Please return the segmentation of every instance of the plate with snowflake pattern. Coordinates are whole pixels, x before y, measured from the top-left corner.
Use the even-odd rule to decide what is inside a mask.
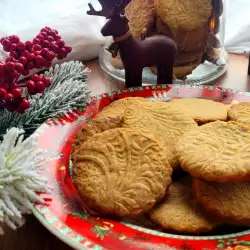
[[[112,102],[125,97],[144,97],[152,100],[167,101],[176,98],[205,98],[229,104],[236,104],[243,101],[250,101],[250,93],[237,91],[214,86],[176,85],[160,85],[140,87],[125,89],[112,92],[93,97],[91,103],[74,113],[70,113],[58,119],[50,119],[39,128],[36,132],[39,136],[38,144],[40,148],[47,149],[59,156],[47,164],[46,169],[41,175],[47,177],[53,190],[50,194],[41,194],[42,198],[47,201],[45,205],[34,205],[33,212],[38,219],[50,232],[75,249],[98,250],[104,249],[115,250],[135,250],[139,249],[144,250],[159,250],[184,249],[205,250],[224,249],[231,250],[250,249],[250,230],[244,229],[232,232],[214,233],[214,235],[191,236],[174,234],[162,231],[145,218],[138,218],[138,221],[120,221],[99,217],[92,216],[85,213],[71,179],[71,175],[70,156],[72,148],[72,144],[77,130],[85,124],[91,122],[97,113]]]

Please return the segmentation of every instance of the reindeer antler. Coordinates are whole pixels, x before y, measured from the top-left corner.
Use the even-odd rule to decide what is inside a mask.
[[[89,15],[93,15],[106,17],[110,15],[112,11],[113,5],[112,6],[110,9],[110,4],[105,3],[105,1],[103,0],[98,0],[102,8],[100,11],[96,11],[91,3],[88,3],[88,5],[90,9],[87,13]]]
[[[121,13],[131,1],[132,0],[119,0],[121,1],[119,5],[117,4],[116,3],[113,7],[113,10],[111,16],[116,15],[122,14]]]

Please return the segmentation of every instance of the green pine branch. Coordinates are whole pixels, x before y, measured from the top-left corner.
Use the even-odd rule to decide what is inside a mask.
[[[32,133],[43,123],[48,119],[57,116],[63,115],[79,106],[85,106],[90,100],[90,92],[87,87],[86,82],[88,78],[88,72],[85,66],[80,62],[71,61],[60,65],[56,65],[48,70],[44,74],[52,79],[52,84],[42,95],[38,94],[34,96],[29,96],[28,99],[31,103],[31,108],[23,114],[13,113],[6,110],[0,112],[0,135],[5,134],[6,130],[12,127],[24,128],[26,135],[30,135]]]

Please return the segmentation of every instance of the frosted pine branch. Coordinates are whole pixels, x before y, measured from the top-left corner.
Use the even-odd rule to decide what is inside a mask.
[[[15,229],[24,223],[23,215],[29,213],[34,201],[43,204],[44,202],[35,192],[49,192],[47,185],[47,181],[45,178],[41,178],[36,171],[37,167],[44,163],[41,159],[46,159],[45,152],[35,148],[37,148],[37,136],[34,134],[27,139],[23,141],[23,130],[16,128],[10,128],[4,136],[0,146],[0,233],[4,233],[1,225],[6,224],[13,229]]]
[[[80,105],[83,106],[87,104],[90,100],[90,93],[87,87],[86,83],[88,76],[88,69],[80,62],[71,61],[60,65],[56,65],[43,74],[46,76],[51,77],[52,81],[51,85],[42,95],[38,94],[29,98],[31,104],[31,108],[23,114],[9,112],[5,110],[0,113],[0,135],[4,134],[8,128],[14,127],[23,128],[26,134],[30,135],[33,132],[44,122],[48,119],[58,115],[62,115]]]

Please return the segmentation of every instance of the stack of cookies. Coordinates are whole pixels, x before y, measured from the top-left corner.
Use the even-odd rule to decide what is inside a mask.
[[[135,97],[117,100],[102,110],[91,123],[78,130],[72,149],[73,175],[73,181],[82,199],[87,206],[89,210],[101,215],[117,218],[134,218],[142,214],[149,214],[151,220],[158,224],[164,229],[186,234],[196,234],[210,232],[224,224],[229,224],[239,226],[250,226],[250,205],[247,201],[250,196],[250,117],[250,104],[239,104],[233,107],[205,99],[178,99],[168,102],[153,102],[142,98]]]

